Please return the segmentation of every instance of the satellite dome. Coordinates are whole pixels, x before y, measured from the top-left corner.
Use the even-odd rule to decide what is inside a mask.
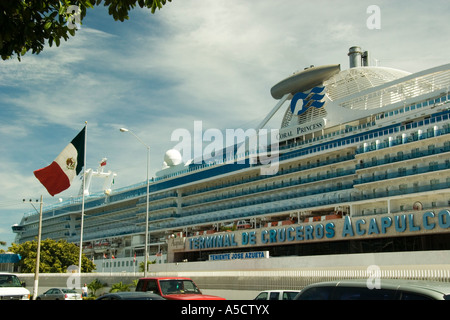
[[[164,157],[164,161],[169,167],[178,165],[182,163],[182,157],[179,151],[174,149],[171,149],[166,152]]]

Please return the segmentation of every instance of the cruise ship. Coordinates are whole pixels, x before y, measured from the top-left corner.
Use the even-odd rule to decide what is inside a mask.
[[[413,74],[391,68],[370,65],[369,53],[356,46],[348,50],[349,68],[343,70],[339,64],[307,67],[272,86],[271,93],[276,105],[254,132],[259,132],[275,114],[282,113],[280,128],[265,147],[253,149],[245,141],[212,159],[184,162],[178,151],[168,150],[163,167],[149,182],[149,197],[148,240],[150,259],[159,263],[174,263],[191,261],[274,258],[292,256],[310,256],[389,252],[412,252],[450,249],[450,63]],[[86,196],[82,251],[96,262],[97,271],[133,271],[144,256],[146,228],[147,181],[114,191],[107,182],[103,192]],[[62,239],[79,244],[81,228],[81,195],[43,210],[42,238]],[[17,243],[34,240],[38,233],[38,214],[29,211],[13,229]],[[104,175],[109,183],[115,173],[105,173],[100,168],[96,171],[91,170],[92,177]],[[262,155],[272,155],[270,163],[262,161]]]

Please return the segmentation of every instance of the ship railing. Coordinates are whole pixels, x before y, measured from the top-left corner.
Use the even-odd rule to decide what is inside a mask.
[[[354,155],[346,155],[336,159],[330,159],[324,160],[317,162],[298,166],[293,168],[281,170],[274,176],[284,175],[321,167],[346,161],[354,159]],[[257,175],[259,176],[244,179],[239,181],[222,184],[214,186],[211,186],[188,192],[184,193],[183,196],[187,196],[196,195],[201,193],[206,192],[217,190],[244,184],[263,180],[268,178],[265,176],[261,176]]]
[[[399,187],[399,189],[378,191],[374,193],[366,194],[362,192],[348,194],[348,193],[335,194],[330,198],[328,194],[323,194],[322,199],[318,200],[317,195],[313,195],[308,199],[303,198],[298,202],[285,205],[278,203],[271,208],[266,207],[262,207],[257,204],[251,208],[247,207],[248,211],[242,213],[242,209],[234,208],[239,210],[235,212],[230,212],[226,209],[219,211],[220,215],[213,217],[207,213],[201,214],[193,220],[180,218],[173,222],[162,225],[154,230],[178,227],[189,226],[193,224],[197,224],[222,221],[227,220],[233,220],[255,216],[270,214],[287,211],[308,209],[320,206],[328,206],[330,205],[354,202],[372,199],[388,197],[432,191],[444,190],[450,188],[450,181],[448,182],[436,183],[424,186],[416,186],[407,188]],[[339,190],[349,190],[353,188],[350,184]],[[336,192],[330,187],[330,192]],[[280,201],[278,198],[272,201]]]
[[[434,68],[431,72],[428,70],[424,72],[430,72],[419,76],[415,74],[373,88],[369,88],[364,91],[351,96],[334,101],[342,107],[349,109],[367,110],[374,109],[397,103],[400,104],[412,99],[435,91],[448,93],[448,89],[450,81],[450,74],[449,65]]]
[[[145,194],[146,181],[144,181],[133,185],[121,188],[115,189],[113,193],[110,197],[111,202],[132,198],[139,197]],[[66,208],[71,205],[81,205],[82,197],[78,197],[72,198],[61,203],[46,205],[44,210],[47,215],[56,215],[71,212],[79,211],[79,207],[73,208]],[[398,127],[398,131],[406,130],[410,128],[414,128],[424,126],[443,121],[448,121],[449,118],[448,113]],[[87,195],[86,209],[104,204],[105,194],[102,192]],[[432,132],[424,132],[421,136],[415,135],[407,140],[406,142],[416,141],[418,139],[425,139],[436,136],[450,133],[450,128],[448,125],[440,128],[438,133]],[[280,156],[280,161],[296,157],[307,154],[313,153],[320,149],[315,148],[311,149],[294,151]],[[364,148],[358,148],[356,152],[361,153],[373,151],[376,146],[371,146]],[[37,215],[36,211],[31,211],[24,214],[25,218]],[[152,178],[152,182],[154,182],[167,179],[165,178]],[[378,148],[382,147],[386,148],[390,146],[382,143],[377,146]],[[188,169],[188,172],[199,170],[199,168],[196,167]],[[352,138],[348,136],[347,143],[352,143]],[[342,145],[334,142],[329,147]],[[393,144],[398,144],[401,142],[394,139]],[[98,203],[90,201],[96,199],[100,201]],[[450,100],[450,94],[445,101]],[[221,188],[224,186],[217,186],[217,188]],[[385,130],[380,129],[380,133]],[[369,139],[370,135],[367,135],[367,139]],[[322,165],[327,165],[327,163],[322,163]],[[433,101],[437,101],[435,98]]]
[[[447,123],[436,131],[435,132],[434,128],[429,128],[431,129],[419,134],[417,131],[410,131],[410,135],[405,137],[398,137],[389,142],[384,141],[379,143],[374,142],[369,145],[358,147],[355,153],[360,154],[383,149],[395,146],[432,138],[439,136],[445,135],[450,133],[450,127]],[[427,119],[401,126],[396,132],[406,131],[408,129],[418,128],[430,125],[431,124],[445,121],[448,122],[449,118],[449,114],[444,114]]]
[[[401,162],[408,160],[418,159],[432,155],[440,154],[450,152],[450,145],[446,145],[443,147],[436,147],[426,150],[413,151],[409,153],[403,153],[392,157],[366,161],[368,162],[358,163],[356,166],[356,170],[366,169],[384,165],[389,164]]]
[[[312,177],[300,179],[301,178],[296,178],[289,182],[278,183],[274,185],[270,184],[264,187],[260,187],[256,190],[237,190],[231,194],[223,194],[220,196],[214,196],[200,199],[196,199],[191,202],[183,203],[182,207],[188,207],[215,201],[223,200],[250,195],[256,195],[256,193],[259,193],[287,188],[305,184],[310,183],[325,181],[331,179],[338,178],[355,174],[355,169],[349,169],[336,172],[322,173],[316,175]]]
[[[369,128],[377,124],[375,122],[371,122],[353,126],[346,126],[345,129],[341,129],[328,133],[324,135],[317,136],[311,139],[307,140],[280,146],[280,150],[284,150],[289,149],[296,148],[316,142],[328,138],[333,137],[335,140],[339,135],[343,135],[355,131]],[[376,116],[377,120],[381,119],[385,119],[392,116],[396,116],[399,114],[405,113],[428,106],[432,107],[436,105],[448,103],[450,100],[450,96],[447,92],[445,95],[438,97],[434,97],[425,101],[420,103],[416,103],[406,106],[402,106],[396,110],[394,110],[384,113],[380,114]]]
[[[351,192],[351,194],[347,193],[338,194],[331,198],[326,194],[319,201],[316,196],[312,196],[308,199],[302,199],[298,202],[289,202],[290,198],[281,201],[290,203],[282,204],[284,203],[273,203],[273,206],[267,206],[261,207],[259,204],[245,208],[249,210],[244,211],[235,207],[236,211],[224,210],[217,212],[213,215],[207,213],[203,214],[194,215],[188,218],[182,217],[171,222],[161,223],[158,225],[150,225],[149,230],[154,232],[167,229],[185,227],[194,225],[209,224],[229,220],[231,221],[244,218],[291,211],[308,209],[320,206],[325,206],[354,202],[371,199],[389,197],[431,191],[436,191],[450,188],[450,182],[443,182],[420,187],[400,188],[396,190],[386,190],[368,194]],[[117,230],[110,230],[88,235],[88,239],[101,238],[111,236],[135,233],[144,232],[144,227],[135,226],[134,228]],[[377,214],[387,213],[380,210]],[[350,190],[352,186],[348,186]]]

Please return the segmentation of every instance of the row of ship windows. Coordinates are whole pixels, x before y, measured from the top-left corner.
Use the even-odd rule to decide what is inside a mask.
[[[253,199],[244,203],[235,203],[231,206],[229,205],[215,206],[201,210],[185,210],[182,215],[195,215],[220,210],[225,210],[254,204],[277,201],[289,198],[303,197],[315,194],[320,194],[326,192],[341,190],[351,188],[351,184],[343,186],[342,182],[338,182],[335,187],[331,186],[325,189],[322,185],[316,190],[312,190],[304,191],[300,190],[290,195],[282,194],[278,195],[274,195],[269,199]],[[450,169],[450,161],[445,159],[445,163],[440,164],[436,161],[431,162],[426,166],[419,168],[416,165],[411,168],[398,168],[396,172],[389,172],[374,173],[370,176],[364,176],[354,181],[355,184],[361,184],[371,182],[375,182],[400,177],[442,170]],[[292,180],[288,183],[284,184],[285,187],[297,185],[318,180],[314,178],[311,180],[298,178],[298,180]],[[441,183],[439,179],[432,179],[424,187],[428,187],[432,189],[439,188]],[[24,236],[28,233],[34,233],[37,226],[34,224],[27,227]],[[174,217],[174,214],[169,214],[164,217],[159,217],[151,216],[150,221],[154,221],[165,218]],[[415,182],[411,190],[416,192],[424,188]],[[406,192],[408,188],[406,184],[400,184],[399,187],[400,192]],[[342,171],[342,175],[352,174],[355,171]],[[58,232],[50,233],[57,235],[68,235],[68,233]],[[445,185],[450,185],[450,178],[446,178]],[[264,188],[258,191],[272,190],[270,185],[268,189]],[[235,196],[245,195],[238,191]],[[135,213],[129,215],[130,218],[137,215]],[[222,198],[216,198],[209,201],[219,200]],[[48,235],[48,228],[46,232]]]
[[[280,157],[280,161],[321,151],[359,142],[370,140],[379,137],[408,129],[409,128],[413,128],[425,126],[431,124],[439,123],[443,121],[448,121],[449,117],[448,112],[444,112],[443,114],[437,115],[427,119],[418,121],[404,125],[398,126],[388,129],[382,129],[369,133],[356,135],[351,137],[345,138],[332,142],[323,144],[319,146],[308,148],[305,150],[294,151]],[[450,128],[447,123],[443,128],[437,131],[429,130],[420,137],[416,137],[424,139],[437,135],[450,133]],[[126,198],[134,196],[135,197],[143,195],[141,188],[127,193]],[[54,215],[67,212],[68,208],[64,209],[61,209],[62,213],[57,213],[54,211],[47,212],[46,214]],[[364,147],[358,149],[357,153],[371,151],[371,149]],[[166,196],[172,197],[175,195],[173,192]],[[118,201],[121,195],[116,195],[116,201]],[[163,196],[159,196],[160,199],[164,198]],[[168,206],[172,208],[172,205]]]
[[[426,156],[443,153],[450,151],[450,142],[444,142],[443,147],[437,147],[433,144],[427,146],[427,149],[422,149],[416,148],[412,149],[410,153],[398,152],[394,157],[387,153],[382,160],[374,157],[368,162],[361,161],[356,166],[356,170],[386,164],[404,161],[405,160],[421,158]],[[230,194],[223,193],[219,196],[212,196],[192,199],[183,203],[183,207],[223,199],[249,194],[256,191],[257,192],[275,189],[293,185],[291,181],[286,183],[283,181],[278,181],[271,186],[266,183],[261,185],[255,186],[247,191],[243,189],[239,190],[232,190]],[[327,172],[326,174],[321,172],[314,177],[307,175],[305,180],[298,178],[300,183],[305,183],[342,176],[354,173],[354,171],[349,171],[342,168],[338,168],[335,173]],[[248,182],[258,181],[262,177],[255,177],[239,181],[235,183],[228,182],[225,186],[223,184],[208,188],[197,189],[197,193],[209,191]],[[422,173],[435,170],[439,170],[448,168],[448,159],[445,164],[432,163],[429,167],[411,169],[416,173]],[[305,167],[299,165],[297,168],[291,168],[287,171],[290,173],[305,170]],[[316,166],[327,165],[329,161],[322,161]],[[354,158],[351,156],[340,158],[344,161]],[[309,164],[307,167],[310,168]]]
[[[108,269],[108,268],[127,267],[131,267],[135,268],[138,267],[138,261],[130,260],[132,261],[128,260],[127,261],[123,261],[115,262],[117,261],[111,262],[102,262],[102,263],[101,267],[104,268]],[[101,271],[99,270],[97,269],[97,271]]]
[[[320,173],[312,177],[309,174],[305,179],[298,178],[298,181],[292,181],[292,179],[288,182],[281,181],[268,186],[267,184],[257,187],[258,192],[277,189],[296,185],[318,181],[335,177],[348,175],[354,173],[354,170],[348,171],[341,168],[338,172],[331,174],[330,173],[324,174]],[[428,147],[428,152],[424,151],[412,150],[410,154],[405,155],[400,152],[397,156],[392,158],[386,156],[384,160],[374,160],[370,163],[363,164],[361,163],[357,165],[357,169],[364,167],[366,168],[371,166],[394,162],[417,157],[422,157],[426,155],[449,151],[450,143],[446,142],[443,149],[436,150],[433,144]],[[427,168],[413,169],[406,171],[406,169],[401,169],[396,173],[388,173],[380,174],[375,178],[363,178],[354,181],[357,184],[371,182],[381,179],[388,179],[402,176],[410,174],[416,174],[448,168],[448,163],[439,165],[434,163]],[[247,192],[236,190],[228,196],[221,195],[221,197],[214,196],[207,199],[199,199],[184,203],[183,206],[198,204],[200,200],[202,203],[215,201],[249,194],[251,190]],[[170,203],[162,204],[158,206],[152,206],[152,211],[167,208],[174,208],[178,205],[172,200]],[[334,163],[336,159],[325,161],[319,163],[307,164],[307,168],[315,167],[329,164],[330,161]],[[155,216],[150,220],[156,220],[174,217],[172,213],[161,216]],[[245,183],[258,180],[262,177],[253,177],[255,178],[243,179],[237,183]],[[198,208],[190,210],[186,210],[185,214],[199,214]],[[306,167],[298,167],[296,168],[291,168],[284,173],[298,171]],[[342,162],[354,157],[349,155],[346,157],[339,157]],[[236,183],[230,183],[230,186],[236,185]],[[221,184],[220,188],[225,187]],[[203,209],[201,213],[205,213]],[[133,213],[130,216],[137,214]]]
[[[356,192],[353,190],[348,190],[344,193],[336,194],[333,196],[325,196],[313,197],[306,199],[298,199],[293,203],[284,205],[281,203],[277,203],[272,206],[265,206],[261,208],[247,208],[251,210],[245,211],[239,209],[219,212],[221,214],[210,214],[194,216],[191,219],[185,218],[178,219],[171,222],[165,223],[158,226],[150,227],[154,231],[164,229],[177,228],[194,224],[214,223],[226,220],[230,220],[247,219],[251,217],[276,213],[287,211],[304,210],[310,210],[315,207],[322,206],[332,206],[337,204],[341,204],[345,202],[352,202],[364,200],[370,200],[385,197],[390,197],[428,191],[435,191],[450,188],[450,181],[440,183],[438,179],[433,179],[432,183],[423,186],[415,185],[411,187],[402,185],[402,188],[396,187],[392,189],[371,193]],[[399,211],[391,207],[391,212]]]
[[[205,207],[182,211],[184,216],[192,216],[219,211],[223,211],[238,208],[247,207],[251,205],[260,204],[271,203],[282,200],[290,199],[303,198],[315,195],[323,195],[327,193],[344,190],[353,189],[355,185],[373,182],[381,182],[384,180],[415,175],[421,173],[434,172],[438,170],[446,170],[450,168],[450,162],[439,166],[433,164],[428,167],[417,169],[411,169],[401,168],[396,172],[380,174],[368,177],[356,179],[352,182],[345,182],[341,181],[329,186],[320,185],[315,188],[308,188],[308,190],[300,189],[296,189],[290,193],[271,194],[271,197],[260,197],[257,199],[250,199],[219,204],[210,205]],[[402,184],[398,189],[399,194],[426,191],[450,187],[450,177],[443,183],[438,179],[434,178],[421,183],[415,181],[409,190],[406,184]],[[388,192],[396,192],[392,190]]]
[[[172,222],[161,223],[157,225],[151,225],[151,229],[155,231],[159,229],[168,228],[188,224],[223,220],[229,218],[249,217],[256,214],[268,213],[294,209],[313,207],[320,205],[325,205],[338,203],[344,201],[356,201],[364,199],[370,199],[382,197],[387,197],[395,195],[412,193],[450,188],[450,178],[443,182],[439,179],[432,179],[422,185],[417,182],[412,183],[410,187],[408,184],[401,184],[396,188],[390,187],[386,190],[374,189],[368,194],[366,190],[358,194],[353,191],[349,194],[337,194],[333,197],[329,197],[318,199],[312,197],[302,200],[300,205],[277,206],[274,208],[270,208],[259,210],[255,212],[251,211],[245,213],[239,212],[238,214],[222,215],[219,217],[210,216],[208,219],[205,215],[200,215],[183,222],[186,218],[177,220]],[[352,188],[352,185],[345,186],[341,185],[340,187],[326,189],[322,188],[318,190],[308,190],[307,194],[299,190],[295,194],[287,195],[282,195],[266,201],[271,202],[295,198],[310,195],[319,195],[328,192]],[[132,227],[121,231],[120,235],[139,232],[139,228]],[[108,232],[108,236],[116,235],[119,233],[113,227]],[[216,208],[216,210],[225,210],[234,209],[228,206],[223,208]],[[105,231],[99,231],[98,233],[105,237]],[[60,233],[61,237],[64,234]]]
[[[357,126],[348,126],[344,129],[338,130],[306,140],[285,145],[280,146],[280,150],[282,150],[300,146],[309,144],[314,142],[323,140],[332,137],[351,132],[358,130],[370,128],[376,124],[376,121],[369,122],[361,124]],[[439,103],[445,103],[450,101],[450,95],[446,95],[435,99],[434,98],[420,103],[414,104],[407,106],[388,112],[379,114],[375,116],[376,120],[384,119],[389,117],[394,116],[425,107],[429,106],[433,106]]]
[[[101,271],[105,271],[106,272],[108,268],[122,268],[131,267],[137,269],[134,271],[137,271],[138,266],[138,262],[133,259],[132,260],[120,261],[108,261],[102,262],[101,267],[104,270],[99,270],[100,266],[97,266],[97,272]],[[161,261],[161,257],[155,260],[157,264],[165,263],[166,261],[167,260]]]
[[[356,170],[341,170],[338,172],[331,174],[331,172],[323,173],[318,173],[317,176],[311,177],[309,174],[305,180],[298,176],[298,181],[293,179],[283,182],[280,181],[271,185],[261,185],[252,190],[234,190],[232,194],[227,195],[213,196],[196,200],[185,204],[189,205],[214,201],[251,194],[258,192],[293,186],[335,177],[354,174]],[[386,171],[373,173],[371,175],[365,174],[361,177],[353,181],[356,185],[369,182],[374,182],[383,180],[432,172],[442,170],[450,169],[450,160],[445,159],[440,163],[436,161],[432,161],[422,166],[413,165],[409,168],[392,168]],[[413,149],[408,155],[402,152],[398,152],[395,157],[385,156],[384,160],[380,160],[375,157],[370,160],[367,164],[361,163],[357,164],[357,169],[392,163],[414,158],[422,158],[427,155],[444,153],[450,151],[450,142],[445,142],[443,148],[436,148],[435,145],[429,145],[428,148],[421,151],[417,148]],[[185,210],[183,214],[197,214],[217,210],[217,206],[213,207],[210,205],[210,209],[204,209],[200,210],[196,208]],[[431,180],[430,185],[439,184],[435,180]]]
[[[374,172],[370,175],[366,175],[354,181],[355,184],[360,184],[372,182],[380,182],[386,180],[410,176],[438,171],[446,170],[450,169],[450,161],[446,159],[445,163],[438,164],[438,162],[430,162],[428,166],[420,167],[416,166],[416,165],[408,169],[403,167],[396,170],[392,170],[391,172],[386,171],[378,172]],[[431,180],[429,184],[434,184]]]
[[[380,114],[376,115],[376,119],[382,119],[404,113],[425,107],[430,106],[434,106],[435,104],[444,103],[450,100],[450,93],[449,95],[445,95],[438,98],[435,98],[431,99],[418,103],[402,107],[398,109]]]
[[[324,197],[316,195],[307,199],[303,199],[299,202],[295,204],[285,205],[278,205],[261,209],[255,209],[245,212],[232,213],[206,217],[205,215],[200,215],[187,220],[186,217],[157,225],[151,225],[150,228],[153,231],[198,223],[221,221],[228,219],[236,219],[250,217],[256,215],[267,214],[285,211],[312,208],[317,206],[328,205],[339,203],[379,198],[382,197],[391,197],[397,195],[403,195],[420,192],[445,189],[450,187],[450,178],[446,178],[445,183],[438,179],[433,179],[421,186],[417,181],[409,184],[401,184],[396,187],[392,186],[385,189],[379,188],[358,192],[352,191],[348,189],[348,193],[335,194],[331,198],[330,196]],[[143,228],[133,227],[118,233],[113,227],[105,233],[105,230],[96,232],[95,234],[89,234],[94,238],[117,235],[122,235],[142,232]],[[56,238],[64,238],[69,236],[69,233],[61,233],[48,234],[49,237]],[[274,201],[286,200],[285,196],[281,198],[270,199]],[[85,239],[91,238],[87,233]],[[25,242],[25,234],[22,238]],[[295,193],[294,197],[299,195]],[[76,233],[72,235],[76,237]]]
[[[304,141],[287,144],[288,145],[279,146],[279,150],[283,150],[313,143],[324,139],[353,131],[353,130],[369,128],[375,125],[377,123],[375,121],[355,126],[349,126],[345,129],[332,132],[325,135],[321,135]],[[377,119],[379,119],[415,110],[423,107],[430,106],[434,105],[438,103],[445,103],[450,100],[450,96],[445,95],[441,97],[437,98],[430,99],[426,101],[397,109],[393,111],[377,115]],[[307,149],[304,154],[308,154],[312,152],[316,152],[340,146],[339,142],[335,145],[325,144],[319,149]],[[164,179],[173,177],[189,172],[204,168],[205,166],[209,166],[211,165],[199,166],[201,167],[190,168],[185,171],[181,172],[177,172],[167,176],[163,177]],[[370,139],[372,137],[364,137],[359,141],[357,136],[354,142]],[[342,140],[342,146],[350,142],[346,139]]]
[[[215,195],[208,197],[197,198],[188,202],[183,203],[182,207],[186,207],[198,204],[203,204],[211,202],[239,197],[247,195],[253,195],[259,192],[274,191],[289,187],[304,185],[308,183],[325,181],[326,180],[351,175],[355,173],[355,169],[347,169],[341,168],[333,172],[329,171],[325,172],[319,172],[315,174],[308,174],[304,176],[291,178],[287,180],[279,181],[271,183],[267,183],[250,188],[236,189],[226,194]],[[188,213],[198,209],[187,210],[184,211]],[[262,195],[259,197],[267,197],[267,195]],[[272,192],[270,196],[274,196]]]
[[[410,159],[421,158],[425,156],[442,153],[450,151],[450,142],[445,142],[443,148],[438,148],[433,145],[429,145],[427,150],[420,150],[416,148],[409,153],[398,152],[395,156],[391,157],[390,154],[385,155],[383,160],[373,157],[370,161],[366,163],[362,161],[356,165],[356,169],[367,168],[392,163],[399,162]],[[214,195],[209,197],[196,198],[189,201],[185,201],[182,206],[184,207],[197,204],[219,200],[245,195],[255,192],[265,191],[288,186],[297,185],[297,183],[292,184],[292,178],[287,181],[278,181],[268,185],[267,183],[260,185],[249,187],[247,191],[243,189],[239,190],[233,190],[228,193],[223,193],[219,196]],[[306,183],[348,175],[356,172],[352,169],[346,170],[343,168],[337,168],[335,173],[330,171],[317,173],[315,177],[308,174],[305,178],[298,177],[298,183]],[[444,164],[439,164],[436,162],[431,162],[428,167],[418,169],[416,165],[412,170],[416,173],[422,173],[428,170],[439,170],[443,168],[447,169],[450,166],[447,159]],[[244,183],[259,180],[257,179],[246,179]],[[403,172],[403,168],[398,170]]]
[[[253,194],[256,192],[270,191],[292,186],[303,185],[307,183],[323,181],[333,178],[348,176],[355,173],[355,169],[339,170],[333,173],[329,171],[317,173],[316,175],[308,175],[305,177],[298,177],[292,178],[287,181],[282,181],[277,183],[261,185],[253,189],[247,189],[233,190],[233,193],[227,194],[222,194],[219,196],[204,197],[188,203],[183,204],[183,207],[196,204],[201,204],[243,196]],[[401,177],[432,172],[442,170],[450,169],[450,160],[446,159],[441,163],[434,161],[419,167],[416,165],[411,166],[411,168],[407,168],[403,167],[391,169],[380,172],[374,172],[371,174],[365,174],[361,177],[353,181],[356,184],[371,182]],[[372,159],[371,165],[375,167],[375,162],[379,164],[392,163],[389,161],[380,161]],[[199,213],[197,209],[194,208],[190,210],[188,209],[183,212],[186,214]],[[342,188],[342,182],[337,182],[338,189]],[[216,206],[210,210],[215,210]],[[272,198],[275,195],[271,194]]]
[[[278,201],[291,198],[303,197],[321,193],[348,189],[353,188],[352,184],[344,185],[339,181],[336,185],[326,188],[320,187],[316,190],[308,190],[308,192],[302,192],[289,195],[283,194],[277,196],[273,195],[271,199],[253,200],[244,204],[240,203],[236,203],[232,206],[226,205],[221,207],[215,206],[211,209],[201,210],[197,210],[190,212],[186,209],[183,213],[183,216],[188,215],[195,215],[220,210],[226,210],[254,204]],[[445,159],[445,163],[440,164],[435,161],[429,163],[427,168],[427,166],[418,169],[416,165],[409,169],[403,168],[398,168],[396,172],[374,174],[370,177],[365,177],[355,180],[354,183],[357,184],[372,182],[376,182],[385,179],[391,179],[393,178],[440,170],[450,169],[450,161]],[[398,192],[401,194],[446,188],[450,186],[450,178],[446,178],[446,182],[442,183],[439,179],[431,179],[428,184],[421,186],[416,182],[409,188],[404,184],[399,185]],[[173,213],[168,213],[164,217],[151,215],[150,221],[154,221],[179,216]],[[50,234],[46,233],[52,238],[57,237],[69,236],[69,232],[51,232]],[[23,234],[23,238],[28,234],[33,234],[37,226],[32,225],[28,226]],[[289,183],[284,184],[285,187],[299,184],[303,180],[293,181],[291,179]],[[162,227],[172,224],[172,222],[159,224]],[[133,230],[125,230],[120,234],[126,234]],[[352,172],[343,171],[342,175],[351,174]],[[392,195],[392,190],[383,196],[387,196]],[[112,234],[117,235],[116,230],[111,230]],[[308,182],[318,181],[316,178]],[[130,217],[135,216],[135,214],[130,214]],[[377,196],[382,196],[380,193],[377,193]],[[306,183],[304,179],[302,183]]]
[[[437,126],[431,127],[427,127],[425,133],[420,130],[407,133],[394,137],[390,136],[382,141],[380,140],[373,141],[370,143],[365,143],[361,146],[356,149],[356,154],[363,153],[378,150],[395,146],[408,143],[435,137],[442,135],[449,134],[450,132],[450,125],[446,123],[440,128]],[[407,129],[413,129],[417,128],[417,125],[412,124],[406,125]],[[444,121],[448,120],[447,115],[444,115],[440,121]],[[392,130],[386,130],[385,135],[389,134]],[[430,120],[423,121],[423,123],[429,124]],[[373,138],[381,137],[381,135],[375,136],[374,134]]]
[[[401,168],[394,172],[377,173],[372,176],[360,178],[344,184],[341,181],[334,184],[326,185],[318,185],[317,188],[310,188],[306,191],[298,189],[294,192],[289,193],[271,194],[271,198],[261,197],[258,199],[251,199],[233,202],[233,204],[210,205],[207,207],[182,211],[184,215],[194,215],[217,211],[218,210],[224,210],[262,203],[277,201],[290,198],[304,197],[316,194],[323,194],[329,192],[353,188],[353,184],[359,184],[371,182],[381,182],[382,180],[408,176],[432,172],[440,170],[446,170],[450,168],[450,162],[446,160],[445,163],[439,164],[436,162],[432,162],[427,166],[419,168],[414,165],[411,169]],[[432,178],[430,181],[422,186],[417,183],[412,190],[415,192],[426,191],[424,188],[440,188],[440,181]],[[448,178],[443,187],[447,186],[450,182],[450,178]],[[295,182],[291,185],[296,185],[300,183]],[[399,190],[402,192],[405,190]]]
[[[371,207],[367,207],[363,209],[357,211],[356,209],[352,216],[359,216],[377,214],[385,214],[389,213],[387,206],[382,206],[375,208]],[[444,207],[450,205],[450,201],[428,201],[426,202],[421,202],[421,210],[433,210]],[[407,204],[409,205],[401,204],[391,209],[390,213],[395,213],[408,211],[417,210],[414,206],[414,203]]]
[[[307,170],[317,168],[328,166],[332,164],[336,164],[350,160],[354,160],[354,155],[351,153],[347,153],[346,155],[342,156],[338,154],[335,158],[328,157],[324,160],[317,159],[316,161],[307,161],[306,163],[300,162],[296,165],[291,165],[287,168],[280,167],[278,174],[270,177],[274,177],[298,172]],[[183,196],[189,196],[211,191],[233,187],[238,185],[250,183],[260,181],[267,181],[268,177],[257,174],[257,175],[246,177],[242,177],[238,179],[232,180],[227,181],[216,185],[210,185],[192,190],[183,192]],[[258,185],[256,188],[263,186],[267,187],[267,182],[262,185]],[[274,186],[277,183],[283,183],[282,182],[273,182]]]
[[[350,137],[343,138],[330,142],[321,144],[317,146],[302,149],[297,151],[289,152],[288,154],[280,156],[280,161],[289,159],[294,157],[298,157],[308,155],[319,152],[328,150],[347,145],[352,145],[356,143],[362,143],[381,137],[394,134],[397,132],[404,132],[409,129],[426,127],[430,125],[434,125],[443,122],[448,122],[449,118],[449,110],[440,114],[432,116],[428,119],[412,122],[405,125],[399,124],[386,129],[386,128],[377,129],[370,132],[357,134]],[[434,129],[430,130],[427,129],[421,136],[422,139],[433,137],[439,135],[450,133],[450,129],[447,123],[446,125],[436,131]]]
[[[414,148],[411,149],[410,152],[399,151],[394,154],[389,153],[385,154],[378,154],[369,160],[365,160],[361,159],[359,163],[355,166],[357,170],[371,168],[371,167],[400,162],[407,160],[419,159],[425,157],[438,154],[446,153],[450,151],[450,142],[446,141],[448,142],[444,142],[443,146],[437,146],[433,144],[428,145],[426,149]],[[376,149],[381,150],[382,148]]]

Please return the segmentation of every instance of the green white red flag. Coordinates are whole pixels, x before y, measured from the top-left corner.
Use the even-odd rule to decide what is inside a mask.
[[[49,166],[34,171],[34,174],[38,180],[42,183],[49,193],[49,194],[53,196],[69,188],[73,180],[81,171],[84,165],[85,142],[86,132],[86,126],[63,150]]]

